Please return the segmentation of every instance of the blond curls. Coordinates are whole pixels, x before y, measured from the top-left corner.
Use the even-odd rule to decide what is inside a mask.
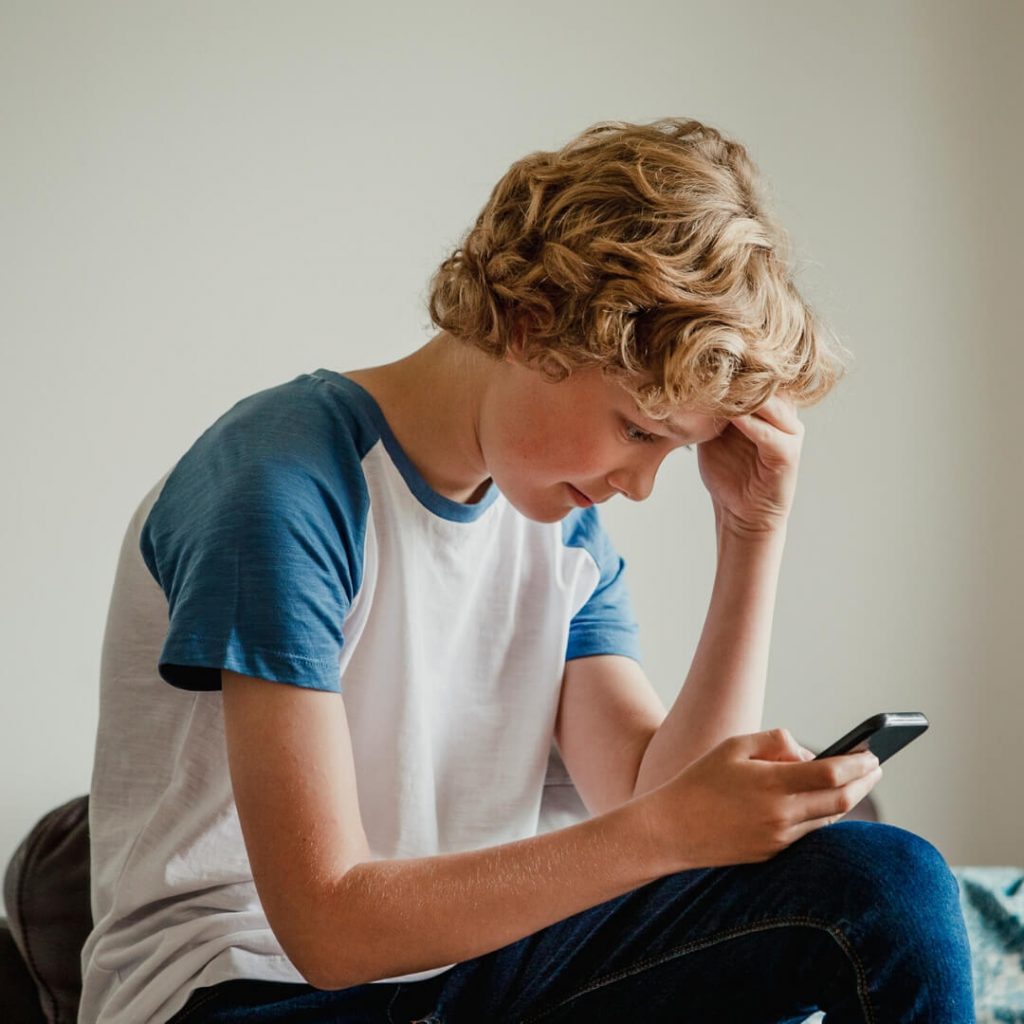
[[[743,146],[697,120],[663,119],[644,125],[608,121],[595,124],[555,152],[536,152],[514,163],[498,183],[471,230],[431,278],[428,306],[435,325],[499,358],[520,335],[529,358],[550,380],[561,380],[576,367],[595,366],[620,379],[649,415],[663,419],[675,405],[730,418],[751,411],[779,390],[803,406],[822,399],[843,373],[846,350],[803,300],[791,279],[788,236],[762,201],[758,171]]]

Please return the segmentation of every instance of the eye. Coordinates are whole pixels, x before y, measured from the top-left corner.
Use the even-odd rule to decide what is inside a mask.
[[[658,436],[644,431],[635,424],[626,420],[625,431],[626,436],[630,441],[654,442],[658,440]]]
[[[657,442],[662,439],[661,436],[645,431],[636,424],[628,420],[624,420],[624,434],[628,440],[649,443]],[[695,444],[686,444],[681,446],[691,452],[695,449]]]

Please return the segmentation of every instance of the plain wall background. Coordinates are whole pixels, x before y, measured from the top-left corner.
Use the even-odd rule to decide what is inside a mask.
[[[509,163],[531,150],[555,148],[595,120],[696,116],[744,142],[765,175],[795,246],[801,289],[857,356],[852,372],[825,404],[803,413],[808,432],[778,597],[764,728],[782,724],[819,749],[877,710],[925,710],[933,730],[890,764],[876,794],[885,819],[925,835],[954,863],[1024,863],[1019,743],[1024,719],[1020,614],[1022,473],[1017,397],[1024,370],[1019,323],[1022,147],[1021,4],[988,2],[678,2],[383,5],[297,2],[58,4],[0,3],[0,289],[3,569],[0,582],[5,659],[0,854],[3,863],[42,812],[88,789],[97,707],[100,644],[119,543],[138,500],[209,424],[239,398],[323,365],[343,371],[400,357],[432,335],[424,300],[430,272],[453,249]],[[682,450],[666,462],[652,498],[636,506],[620,498],[604,506],[605,520],[629,565],[650,675],[669,706],[682,683],[704,619],[714,568],[713,516],[692,455]]]

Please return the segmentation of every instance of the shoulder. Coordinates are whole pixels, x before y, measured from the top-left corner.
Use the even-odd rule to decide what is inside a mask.
[[[317,371],[312,374],[302,374],[290,381],[257,392],[238,401],[206,430],[187,453],[209,454],[215,450],[237,457],[246,465],[263,460],[273,462],[287,455],[305,465],[337,465],[340,457],[361,459],[380,436],[377,425],[354,393],[335,383],[344,378],[320,376],[326,371]]]
[[[350,537],[364,530],[369,502],[361,461],[379,436],[370,417],[325,377],[305,373],[290,381],[252,394],[235,403],[202,433],[172,468],[141,529],[141,550],[153,576],[161,580],[160,561],[198,545],[238,547],[243,541],[250,550],[262,547],[271,550],[290,540]]]
[[[352,482],[361,460],[380,436],[374,423],[357,402],[318,371],[252,394],[238,401],[207,428],[179,460],[169,476],[164,492],[187,489],[190,481],[202,487],[215,480],[221,492],[243,482],[262,482],[270,486],[281,480],[292,486],[303,478]]]

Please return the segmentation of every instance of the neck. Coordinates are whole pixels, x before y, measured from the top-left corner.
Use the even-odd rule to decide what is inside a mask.
[[[495,362],[485,354],[443,332],[409,355],[389,364],[344,373],[369,391],[380,406],[398,442],[424,479],[438,493],[457,502],[474,503],[482,498],[490,482],[479,440],[479,410]]]

